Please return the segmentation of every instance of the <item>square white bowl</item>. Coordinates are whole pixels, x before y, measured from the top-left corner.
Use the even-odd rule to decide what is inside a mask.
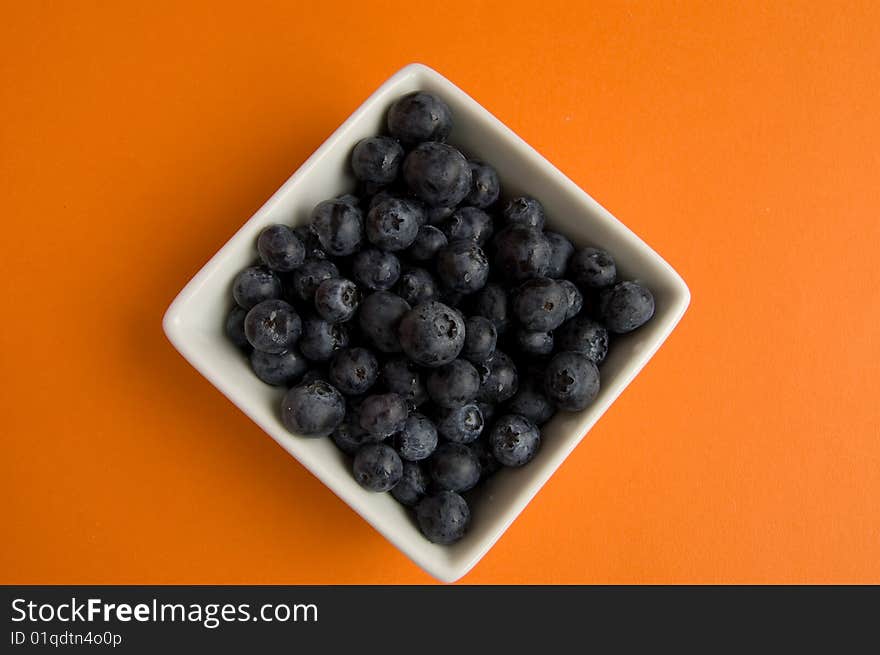
[[[426,66],[414,63],[400,70],[373,93],[237,232],[182,290],[164,315],[163,327],[170,341],[191,364],[294,457],[420,567],[443,582],[452,582],[467,573],[485,554],[667,338],[689,305],[690,293],[682,278],[655,252],[535,150],[454,84]],[[433,545],[423,537],[405,509],[388,494],[369,493],[358,486],[350,472],[349,461],[329,439],[299,438],[289,433],[280,421],[280,400],[285,390],[264,385],[253,374],[246,359],[224,336],[225,317],[232,306],[231,283],[236,273],[255,260],[255,240],[262,227],[277,222],[295,225],[306,223],[314,206],[320,201],[352,190],[355,186],[348,164],[351,149],[359,139],[382,132],[387,108],[401,95],[420,89],[441,96],[453,110],[455,125],[450,141],[468,155],[491,163],[499,173],[505,195],[527,194],[539,198],[546,208],[548,227],[567,235],[577,246],[597,245],[613,254],[622,277],[644,282],[655,294],[655,318],[639,330],[616,341],[601,369],[601,391],[591,406],[578,413],[560,413],[543,428],[545,438],[536,460],[521,469],[506,469],[489,480],[472,510],[471,529],[461,541],[451,546]]]

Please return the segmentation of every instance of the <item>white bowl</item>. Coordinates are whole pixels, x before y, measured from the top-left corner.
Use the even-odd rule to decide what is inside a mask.
[[[420,567],[441,581],[452,582],[467,573],[487,552],[578,443],[664,342],[687,308],[691,294],[680,276],[651,248],[525,142],[459,88],[430,68],[414,63],[400,70],[372,94],[237,232],[182,290],[164,315],[163,326],[170,341],[191,364],[294,457]],[[452,547],[428,543],[406,511],[388,494],[369,493],[352,478],[349,461],[329,439],[300,438],[289,433],[278,419],[283,390],[263,384],[252,374],[247,361],[226,339],[223,326],[231,304],[231,284],[235,274],[254,260],[256,236],[264,226],[278,222],[294,225],[306,223],[313,207],[320,201],[352,190],[355,184],[348,165],[351,149],[359,139],[382,132],[386,111],[394,100],[413,90],[425,90],[443,98],[453,110],[455,125],[450,141],[471,156],[490,162],[500,174],[505,195],[528,194],[539,198],[546,208],[548,226],[568,236],[576,245],[597,245],[611,252],[623,277],[644,282],[653,292],[657,307],[653,320],[634,333],[616,340],[601,370],[602,389],[592,405],[580,413],[560,413],[543,428],[544,440],[536,460],[521,469],[504,470],[489,480],[472,510],[473,520],[468,534]]]

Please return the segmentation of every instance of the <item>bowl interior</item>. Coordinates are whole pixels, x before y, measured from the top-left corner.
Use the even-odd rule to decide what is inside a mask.
[[[414,561],[440,580],[452,581],[467,572],[491,546],[669,334],[688,304],[689,292],[679,276],[651,249],[482,107],[440,75],[421,65],[409,65],[394,76],[366,101],[218,253],[187,286],[169,310],[164,324],[170,339],[190,362],[269,434]],[[231,282],[238,271],[255,260],[255,237],[265,225],[277,222],[293,225],[307,223],[313,207],[322,200],[353,190],[355,182],[347,167],[350,150],[359,139],[382,132],[386,110],[396,98],[415,89],[439,94],[451,107],[456,121],[450,141],[469,155],[489,162],[499,171],[505,195],[530,194],[540,199],[547,210],[549,227],[568,236],[577,246],[598,245],[613,253],[622,276],[644,282],[654,292],[657,310],[653,320],[634,334],[617,339],[601,369],[602,390],[593,405],[578,414],[559,414],[544,427],[542,448],[534,461],[522,469],[500,471],[472,499],[473,526],[464,539],[450,547],[435,546],[423,538],[406,510],[388,494],[372,494],[361,489],[350,475],[350,462],[329,439],[304,439],[289,434],[280,422],[278,409],[283,390],[265,385],[252,375],[247,360],[223,336],[224,319],[231,307]]]

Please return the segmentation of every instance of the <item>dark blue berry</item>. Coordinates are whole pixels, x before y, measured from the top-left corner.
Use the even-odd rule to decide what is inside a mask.
[[[295,345],[300,337],[302,329],[302,321],[292,306],[281,300],[265,300],[254,307],[249,311],[245,319],[244,326],[246,336],[249,342],[255,349],[270,353],[280,353]]]
[[[647,288],[635,282],[625,280],[602,292],[599,303],[599,311],[603,321],[609,331],[619,334],[630,332],[640,327],[653,317],[655,306],[653,295]]]
[[[395,252],[408,248],[415,240],[421,226],[425,221],[423,208],[420,204],[411,200],[392,197],[382,201],[371,208],[366,219],[366,235],[370,243],[386,251]]]
[[[426,209],[426,220],[429,225],[438,226],[447,220],[455,211],[455,207],[432,207],[428,206]]]
[[[412,306],[439,299],[441,294],[439,286],[433,276],[426,270],[422,268],[407,268],[400,277],[396,288],[397,294]]]
[[[275,224],[262,229],[257,241],[257,249],[262,260],[270,269],[283,272],[288,272],[294,270],[304,262],[306,255],[306,248],[293,231],[285,225]]]
[[[463,239],[476,241],[478,245],[483,246],[493,234],[494,230],[492,218],[484,211],[476,207],[469,206],[459,208],[447,219],[440,226],[450,242]]]
[[[317,236],[323,248],[328,254],[336,256],[344,256],[352,254],[360,249],[363,239],[364,226],[361,212],[358,207],[338,199],[333,199],[320,202],[312,212],[312,229]]]
[[[588,247],[577,251],[570,258],[568,268],[568,275],[575,283],[583,289],[601,289],[611,286],[616,280],[616,266],[612,257],[606,251],[596,248]]]
[[[385,438],[399,431],[404,427],[408,414],[407,404],[400,395],[393,393],[370,395],[364,399],[359,408],[360,424],[365,431],[377,437]]]
[[[409,146],[425,141],[445,141],[452,129],[453,123],[452,114],[447,104],[437,96],[424,92],[413,92],[399,99],[390,108],[387,115],[387,126],[390,133],[393,137],[400,140],[404,145]]]
[[[549,265],[546,276],[552,278],[562,278],[566,273],[569,261],[574,251],[574,247],[571,242],[564,236],[558,233],[545,230],[544,235],[550,244],[551,248],[551,255]]]
[[[306,358],[314,362],[324,362],[330,359],[336,350],[347,347],[350,340],[348,325],[342,324],[330,323],[316,315],[310,315],[303,320],[302,329],[302,335],[299,341],[299,349]]]
[[[469,205],[483,209],[489,207],[498,199],[501,189],[500,181],[497,173],[493,167],[481,161],[471,160],[469,164],[472,174],[472,189],[464,201]]]
[[[228,314],[225,326],[225,333],[228,339],[239,348],[246,350],[250,350],[251,346],[244,332],[244,321],[247,314],[246,310],[237,305]]]
[[[251,351],[250,360],[252,369],[257,377],[268,384],[279,386],[291,386],[299,382],[308,369],[308,363],[301,353],[293,347],[283,352],[276,354],[255,350]]]
[[[485,425],[489,425],[493,422],[496,412],[496,403],[486,403],[478,400],[475,404],[476,404],[480,411]]]
[[[467,240],[451,241],[447,246],[438,253],[437,260],[437,273],[440,280],[447,288],[458,293],[467,294],[478,290],[485,286],[489,273],[489,263],[483,251],[475,241]]]
[[[394,254],[374,248],[367,248],[356,254],[353,259],[352,268],[352,274],[357,283],[371,290],[378,291],[384,291],[389,289],[397,282],[401,268],[399,260]]]
[[[358,324],[364,336],[379,350],[386,353],[400,352],[401,344],[398,335],[398,328],[402,319],[410,309],[410,305],[397,295],[386,291],[377,291],[368,296],[362,301],[358,315]]]
[[[551,331],[531,331],[521,327],[516,330],[515,336],[516,344],[519,351],[524,354],[532,356],[538,356],[550,354],[554,348],[554,337]]]
[[[263,301],[280,298],[282,294],[282,288],[281,281],[275,273],[263,266],[251,266],[241,271],[236,277],[233,283],[233,296],[237,304],[247,311]]]
[[[507,225],[518,226],[540,230],[544,228],[545,217],[543,207],[537,199],[525,196],[514,198],[508,202],[503,211],[503,215],[506,221]]]
[[[426,494],[430,481],[429,477],[420,464],[416,462],[407,461],[403,461],[403,471],[402,476],[398,483],[391,490],[391,494],[397,501],[406,506],[411,507],[415,506]]]
[[[481,377],[481,386],[477,396],[478,400],[489,403],[501,403],[515,395],[518,389],[518,374],[517,369],[512,360],[504,352],[496,350],[491,357],[477,367]]]
[[[420,228],[416,238],[412,245],[408,248],[407,253],[412,260],[419,262],[429,262],[433,260],[439,251],[447,245],[448,241],[446,236],[438,227],[431,225],[423,225]]]
[[[599,373],[595,364],[582,353],[567,351],[555,355],[547,365],[544,378],[544,393],[559,409],[567,411],[580,411],[589,405],[598,393],[600,385]]]
[[[394,438],[397,451],[404,460],[413,461],[424,460],[432,454],[437,446],[438,440],[438,432],[433,422],[423,415],[418,413],[411,413],[407,418],[402,430],[396,434]]]
[[[422,533],[428,540],[436,544],[447,545],[454,543],[461,539],[467,530],[470,522],[470,512],[466,501],[457,493],[444,491],[432,496],[423,498],[417,506],[416,511],[417,522]]]
[[[483,436],[470,444],[468,446],[476,457],[480,465],[481,475],[481,481],[490,477],[500,469],[501,465],[494,456],[488,442],[488,435]]]
[[[360,299],[360,293],[356,285],[352,282],[343,278],[332,278],[321,283],[316,290],[314,301],[317,312],[324,320],[333,323],[348,321],[354,314],[357,309]]]
[[[495,242],[495,264],[498,269],[498,273],[506,279],[516,282],[526,280],[530,278],[545,276],[549,268],[552,251],[549,242],[539,230],[517,226],[513,226],[503,230],[496,235]]]
[[[282,422],[288,430],[300,436],[317,437],[329,435],[343,421],[345,414],[345,402],[339,391],[325,381],[315,380],[297,385],[286,393],[282,401]]]
[[[485,317],[491,321],[499,335],[504,333],[509,323],[508,296],[504,289],[498,284],[490,283],[473,295],[471,303],[471,310],[474,315]]]
[[[471,363],[463,359],[457,359],[447,364],[431,371],[427,378],[427,389],[429,397],[438,406],[444,408],[454,408],[465,404],[474,399],[479,389],[480,383],[479,374]]]
[[[466,359],[475,363],[484,361],[492,355],[496,347],[498,334],[493,322],[482,316],[472,316],[466,320],[466,336],[464,345],[461,355]]]
[[[556,410],[553,404],[544,394],[541,384],[530,381],[521,385],[517,393],[510,401],[507,406],[507,412],[522,415],[537,425],[542,425],[551,419],[555,414]]]
[[[474,487],[480,479],[480,466],[477,457],[466,445],[458,443],[442,443],[435,451],[430,459],[430,466],[431,478],[440,489],[458,492],[466,491]]]
[[[427,391],[417,366],[405,357],[396,357],[385,362],[381,370],[381,378],[388,391],[398,394],[413,407],[417,407],[427,400]]]
[[[305,256],[306,260],[313,259],[326,259],[327,255],[316,235],[312,230],[310,225],[299,225],[292,230],[303,245],[305,249]]]
[[[453,408],[439,410],[437,426],[438,433],[446,440],[458,443],[470,443],[477,439],[481,434],[485,424],[484,418],[478,405],[473,402]]]
[[[397,178],[398,172],[404,156],[404,151],[402,147],[395,139],[382,136],[364,138],[354,147],[351,158],[352,169],[356,178],[360,180],[378,185],[386,185],[392,183]]]
[[[465,329],[463,318],[459,312],[439,302],[432,301],[417,306],[403,315],[398,327],[399,343],[406,355],[416,363],[424,366],[437,367],[448,363],[456,358],[464,345]]]
[[[582,311],[584,299],[582,294],[576,285],[569,280],[565,279],[558,279],[557,284],[561,286],[566,293],[568,300],[568,307],[564,320],[568,320],[578,315]]]
[[[308,259],[289,276],[289,284],[286,290],[286,297],[291,300],[312,303],[316,291],[319,285],[326,280],[339,277],[339,271],[335,264],[326,259]]]
[[[609,342],[609,337],[607,329],[599,323],[585,316],[580,316],[571,320],[562,326],[556,335],[557,347],[560,351],[572,351],[582,353],[595,364],[599,364],[604,360],[608,350]]]
[[[407,156],[404,162],[403,173],[407,184],[414,194],[429,206],[436,207],[452,207],[460,203],[470,191],[472,180],[471,171],[466,159],[458,150],[444,143],[426,142],[415,147]]]
[[[363,488],[375,492],[383,492],[391,490],[401,479],[403,475],[403,464],[400,458],[393,448],[383,443],[369,443],[361,447],[357,452],[353,461],[353,473],[356,480]]]
[[[513,307],[514,313],[520,323],[527,331],[547,331],[556,329],[565,319],[569,307],[568,294],[565,289],[554,280],[544,277],[539,277],[527,281],[518,288],[513,301]]]
[[[333,356],[328,367],[328,377],[331,383],[345,395],[357,395],[366,393],[377,380],[379,373],[379,366],[375,355],[365,348],[338,349]]]
[[[489,434],[489,442],[494,456],[502,465],[510,467],[520,467],[531,461],[537,453],[541,441],[540,436],[540,431],[534,423],[525,417],[517,414],[511,414],[500,417],[494,424]]]
[[[361,428],[359,422],[359,417],[357,412],[347,411],[343,420],[334,430],[330,436],[339,449],[348,455],[353,457],[362,445],[373,441],[372,437]]]

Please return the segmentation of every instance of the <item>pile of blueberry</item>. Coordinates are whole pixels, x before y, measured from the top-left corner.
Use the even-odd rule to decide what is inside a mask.
[[[590,247],[576,249],[564,235],[544,229],[545,215],[539,200],[519,196],[502,203],[498,173],[487,163],[469,159],[446,142],[454,124],[448,105],[433,95],[417,91],[397,100],[387,114],[388,136],[369,137],[354,145],[350,163],[358,183],[357,193],[327,200],[315,206],[309,226],[270,225],[256,241],[260,262],[238,273],[232,286],[236,305],[225,324],[228,337],[249,354],[252,371],[265,383],[287,387],[280,413],[286,428],[304,437],[329,437],[351,458],[354,479],[369,492],[390,492],[400,503],[413,508],[420,530],[432,543],[449,544],[463,537],[471,518],[464,494],[503,467],[520,467],[534,459],[541,442],[541,428],[558,410],[576,412],[591,404],[600,387],[599,368],[609,348],[609,336],[633,331],[654,316],[652,292],[635,282],[618,280],[614,259],[605,251]]]

